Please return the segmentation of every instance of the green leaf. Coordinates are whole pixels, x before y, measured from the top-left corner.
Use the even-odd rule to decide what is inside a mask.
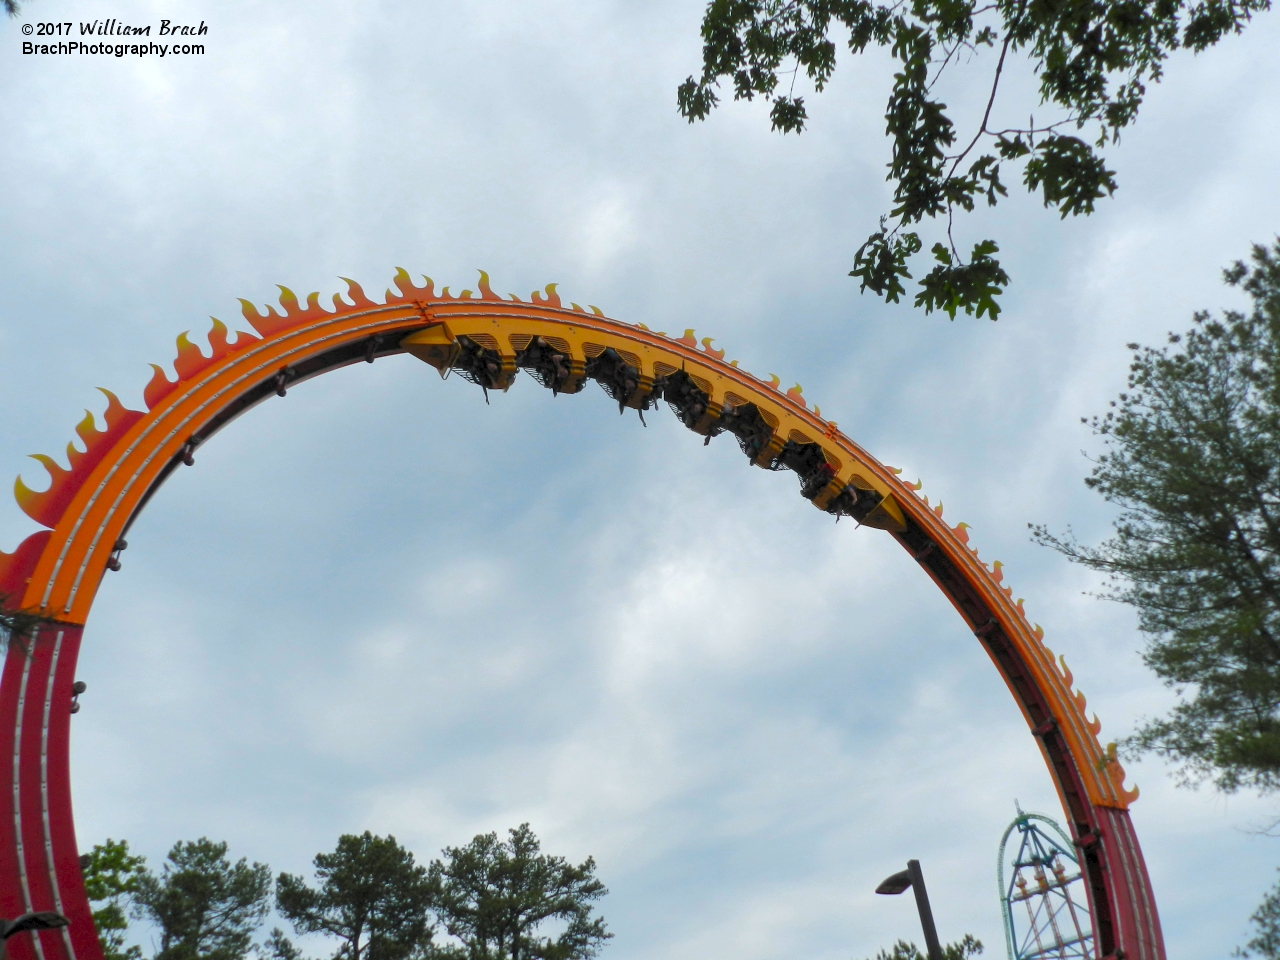
[[[921,242],[917,234],[911,233],[891,238],[886,233],[883,222],[881,229],[868,238],[855,254],[854,267],[848,275],[861,279],[861,290],[869,289],[889,302],[896,302],[905,291],[900,278],[911,278],[906,262],[908,258],[920,250]]]
[[[953,321],[957,311],[963,309],[966,314],[976,314],[980,318],[985,314],[995,321],[1001,309],[996,300],[1010,280],[996,259],[990,256],[999,250],[994,241],[988,240],[975,244],[969,264],[954,264],[949,250],[939,243],[933,246],[934,257],[939,263],[922,281],[914,305],[924,308],[927,313],[937,309],[944,310]]]
[[[1026,163],[1025,180],[1029,190],[1042,189],[1045,206],[1058,206],[1062,217],[1093,213],[1095,200],[1115,192],[1114,171],[1107,170],[1103,159],[1095,154],[1091,147],[1078,138],[1067,136],[1052,136],[1036,144],[1033,157]]]
[[[126,948],[124,944],[128,926],[127,910],[139,888],[140,881],[146,874],[145,857],[129,854],[127,841],[115,841],[109,838],[104,843],[96,845],[80,859],[86,894],[92,905],[99,904],[91,913],[106,960],[138,960],[142,951],[136,946]]]

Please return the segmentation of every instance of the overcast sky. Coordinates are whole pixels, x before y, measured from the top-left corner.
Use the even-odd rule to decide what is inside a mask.
[[[478,833],[530,822],[550,852],[598,860],[613,960],[857,960],[900,937],[920,938],[911,899],[875,897],[873,887],[912,856],[923,862],[943,939],[974,933],[1002,958],[995,849],[1015,804],[1062,818],[1040,755],[1001,679],[948,603],[886,534],[829,519],[801,500],[794,476],[751,469],[728,436],[706,446],[668,415],[623,418],[598,388],[555,400],[526,377],[493,399],[406,356],[341,370],[261,406],[200,450],[195,468],[177,473],[133,528],[123,570],[103,584],[80,661],[84,708],[74,720],[73,776],[80,847],[123,836],[156,866],[174,841],[207,835],[276,870],[302,871],[343,832],[392,833],[426,860]],[[995,235],[1012,278],[1000,322],[924,314],[861,295],[845,272],[888,201],[882,116],[892,65],[879,54],[843,61],[802,137],[771,134],[763,105],[728,105],[696,127],[677,116],[674,89],[701,61],[695,0],[293,3],[30,0],[17,20],[0,21],[0,473],[45,484],[29,453],[62,451],[85,407],[102,412],[101,384],[139,409],[150,362],[169,363],[177,333],[240,320],[237,298],[271,301],[277,283],[330,295],[348,275],[379,291],[399,266],[458,288],[488,269],[498,290],[527,293],[547,283],[622,320],[712,337],[747,369],[797,382],[844,431],[963,521],[1070,664],[1109,740],[1173,701],[1143,666],[1133,613],[1084,595],[1097,581],[1026,539],[1029,521],[1100,540],[1112,514],[1081,482],[1097,444],[1080,421],[1124,388],[1128,340],[1157,343],[1199,309],[1243,305],[1219,270],[1280,230],[1280,21],[1272,14],[1202,56],[1177,55],[1111,160],[1121,188],[1091,219],[1064,223],[1025,194],[962,226],[963,243]],[[1177,788],[1159,761],[1129,767],[1143,794],[1133,810],[1174,958],[1219,958],[1247,937],[1247,918],[1275,876],[1280,841],[1251,833],[1277,813],[1274,801]],[[180,60],[21,56],[21,24],[111,18],[127,23],[206,22],[205,55]],[[0,511],[0,548],[9,550],[35,527],[13,506]],[[990,63],[949,91],[967,118]],[[1006,110],[1015,121],[1035,104],[1015,71]]]

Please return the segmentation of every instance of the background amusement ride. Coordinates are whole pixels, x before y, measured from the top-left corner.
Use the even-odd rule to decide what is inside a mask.
[[[988,568],[968,544],[967,525],[949,526],[916,485],[906,484],[807,404],[798,385],[783,392],[779,378],[757,379],[689,329],[679,338],[607,318],[596,308],[563,303],[553,283],[527,300],[495,296],[483,271],[476,291],[437,292],[430,278],[420,287],[401,269],[381,305],[352,281],[328,311],[312,293],[304,306],[283,286],[279,311],[242,302],[253,333],[235,333],[214,319],[207,356],[183,333],[171,381],[159,366],[144,393],[146,412],[125,409],[110,391],[102,431],[89,413],[76,429],[85,451],[68,446],[69,470],[47,456],[36,456],[51,475],[48,489],[36,493],[19,478],[14,486],[20,508],[45,528],[0,557],[0,592],[9,606],[42,618],[27,640],[10,643],[0,687],[0,771],[0,905],[3,917],[53,909],[70,919],[67,927],[14,936],[7,945],[14,960],[102,960],[80,872],[70,795],[69,740],[81,636],[104,572],[118,569],[130,524],[170,473],[193,462],[198,446],[246,410],[306,379],[346,365],[407,352],[447,375],[454,372],[488,392],[506,390],[522,369],[556,394],[575,394],[594,379],[619,406],[643,412],[665,400],[684,425],[707,439],[730,432],[754,466],[795,471],[804,497],[819,509],[885,531],[905,548],[950,600],[1000,671],[1039,745],[1065,810],[1088,898],[1096,958],[1163,960],[1165,954],[1155,902],[1128,810],[1138,791],[1126,789],[1113,744],[1104,749],[1064,660],[1053,655],[1002,581],[1001,567]]]

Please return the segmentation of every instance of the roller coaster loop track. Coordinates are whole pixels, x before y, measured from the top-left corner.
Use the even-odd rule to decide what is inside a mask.
[[[802,494],[819,509],[884,531],[898,541],[949,599],[1001,673],[1036,739],[1063,804],[1085,876],[1099,959],[1162,960],[1165,955],[1155,901],[1128,809],[1138,790],[1126,789],[1113,744],[1104,749],[1064,660],[1055,657],[1003,582],[1000,564],[988,567],[969,544],[968,525],[944,523],[941,509],[824,419],[795,386],[785,391],[776,375],[765,381],[743,371],[707,338],[673,337],[562,301],[553,284],[525,300],[495,296],[483,272],[476,291],[437,292],[429,278],[420,287],[401,269],[380,304],[352,281],[327,310],[313,293],[304,304],[282,286],[279,309],[242,302],[251,332],[232,333],[215,319],[206,352],[181,334],[172,381],[159,366],[144,392],[146,411],[129,410],[110,392],[101,430],[89,414],[76,428],[85,450],[68,445],[68,466],[38,455],[50,475],[49,488],[37,492],[16,480],[17,503],[43,527],[8,554],[0,553],[0,591],[11,608],[38,614],[44,622],[25,642],[10,642],[0,685],[0,743],[7,752],[0,794],[0,915],[12,917],[33,910],[58,910],[70,919],[69,927],[14,937],[8,944],[12,960],[102,960],[80,872],[70,793],[69,746],[75,667],[84,626],[103,575],[118,567],[130,523],[169,474],[192,461],[198,447],[242,412],[306,379],[346,365],[404,352],[490,391],[505,390],[522,369],[555,393],[574,394],[595,379],[621,407],[644,411],[665,400],[685,426],[709,439],[731,433],[753,465],[797,472]]]

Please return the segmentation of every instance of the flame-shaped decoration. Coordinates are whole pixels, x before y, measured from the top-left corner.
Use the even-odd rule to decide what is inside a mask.
[[[265,315],[259,314],[257,308],[249,301],[241,299],[243,315],[258,334],[265,338],[275,336],[310,322],[333,316],[335,312],[327,311],[319,305],[319,293],[308,294],[306,309],[301,307],[295,294],[288,288],[277,284],[280,293],[279,302],[284,314],[277,313],[274,307],[267,305]]]
[[[52,530],[41,530],[29,536],[20,543],[12,555],[0,551],[0,597],[1,605],[15,610],[20,604],[26,585],[45,546],[52,534]]]
[[[715,350],[711,345],[714,341],[711,337],[704,337],[701,342],[703,351],[717,359],[723,360],[726,352],[724,349]]]
[[[355,281],[345,277],[340,277],[348,286],[348,297],[353,301],[349,305],[344,302],[340,294],[334,294],[333,300],[337,312],[343,312],[354,309],[364,309],[376,306],[374,302],[366,296],[360,284]]]
[[[781,379],[775,374],[770,374],[770,378],[768,386],[776,391],[779,390]]]
[[[228,355],[237,352],[250,344],[260,342],[258,337],[243,331],[236,331],[234,340],[228,340],[228,327],[216,318],[211,318],[213,326],[208,335],[211,355],[206,358],[198,346],[190,341],[186,331],[177,338],[177,356],[174,362],[177,379],[170,382],[162,368],[155,364],[150,365],[155,373],[144,390],[144,400],[148,410],[152,409],[182,383],[190,380],[211,365]]]
[[[802,396],[802,387],[797,382],[793,387],[787,391],[785,395],[794,402],[807,409],[807,403]]]
[[[562,301],[556,291],[557,283],[550,283],[545,286],[546,296],[544,297],[537,291],[533,291],[531,295],[531,302],[540,305],[545,305],[557,308],[562,308]]]
[[[1105,770],[1109,764],[1118,762],[1117,745],[1114,741],[1107,744],[1105,748],[1097,759],[1095,765],[1100,772]]]
[[[423,276],[426,287],[419,287],[415,285],[407,271],[401,267],[397,267],[392,281],[398,292],[393,294],[389,289],[384,297],[387,304],[395,303],[399,304],[410,303],[425,300],[437,299],[434,295],[434,284],[430,277]]]
[[[1110,742],[1106,752],[1105,773],[1118,794],[1122,797],[1127,804],[1131,804],[1136,801],[1140,794],[1139,788],[1135,785],[1132,790],[1125,790],[1124,785],[1126,773],[1117,756],[1116,743]]]
[[[950,528],[953,534],[961,543],[967,545],[969,541],[968,530],[971,526],[964,522],[960,522],[957,526]]]
[[[394,293],[388,288],[384,298],[386,304],[410,304],[430,300],[437,300],[448,296],[446,287],[442,297],[435,295],[433,281],[424,275],[425,287],[417,287],[405,269],[398,267],[392,282],[398,292]],[[370,306],[377,306],[370,300]]]
[[[943,509],[944,511],[943,503],[940,501],[937,506],[933,508],[933,511],[938,518],[941,519],[943,515]]]
[[[170,380],[161,366],[152,364],[153,374],[142,394],[148,411],[154,409],[181,385],[195,378],[217,362],[265,338],[276,336],[308,323],[355,311],[380,306],[370,299],[356,281],[342,277],[347,285],[346,299],[340,294],[333,295],[333,311],[321,307],[318,293],[310,293],[304,308],[291,289],[280,285],[279,310],[269,304],[262,313],[252,302],[241,299],[243,315],[258,335],[240,331],[233,333],[218,318],[212,318],[212,328],[208,335],[209,355],[185,332],[177,338],[177,353],[174,363],[176,379]],[[45,455],[33,455],[49,472],[52,481],[46,491],[32,491],[19,476],[15,482],[15,497],[25,513],[46,527],[55,526],[77,491],[112,446],[145,413],[125,409],[114,394],[103,389],[109,404],[104,416],[105,430],[95,430],[93,417],[89,412],[76,429],[86,447],[83,452],[68,444],[68,468]],[[416,286],[405,269],[397,268],[393,283],[399,293],[387,292],[387,304],[453,299],[447,287],[437,296],[431,278],[424,277],[425,287]],[[547,284],[545,297],[535,292],[532,302],[557,308],[563,308],[554,283]],[[491,289],[488,273],[480,271],[479,287],[482,300],[501,300]],[[590,308],[597,316],[604,316],[597,307]],[[468,299],[472,294],[465,290],[460,299]]]
[[[15,481],[15,497],[21,509],[31,518],[42,525],[51,528],[55,526],[77,491],[117,440],[144,416],[143,412],[126,409],[112,391],[98,388],[109,400],[104,416],[105,430],[97,431],[92,413],[86,410],[86,417],[76,426],[76,432],[86,447],[82,453],[70,442],[67,447],[69,469],[65,469],[50,457],[38,454],[32,456],[44,465],[51,478],[50,488],[41,492],[32,491],[19,476]]]
[[[481,293],[481,299],[488,301],[500,301],[502,298],[492,292],[489,276],[485,270],[478,270],[479,276],[478,287]]]
[[[179,385],[180,380],[169,381],[163,369],[159,365],[152,363],[150,365],[154,372],[150,381],[144,389],[143,394],[146,407],[151,410]]]
[[[682,343],[691,348],[696,348],[697,342],[694,329],[690,328],[685,330],[684,335],[676,341]]]

